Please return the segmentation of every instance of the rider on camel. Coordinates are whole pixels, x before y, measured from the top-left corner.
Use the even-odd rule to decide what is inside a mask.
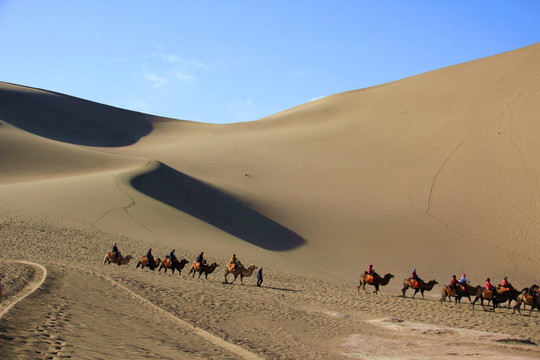
[[[178,261],[175,255],[175,250],[174,249],[166,256],[171,262],[171,266],[174,262],[178,262]]]
[[[453,275],[449,285],[450,288],[454,290],[457,290],[457,286],[458,282],[456,276],[457,275]]]
[[[415,288],[418,288],[420,281],[421,281],[416,272],[416,269],[414,268],[411,274],[411,278],[414,282],[415,280]]]
[[[229,264],[233,264],[234,266],[233,265],[233,270],[235,273],[238,263],[238,259],[236,258],[236,254],[233,254],[232,258],[230,259]]]
[[[491,278],[487,278],[486,281],[486,289],[492,291],[492,292],[493,299],[494,303],[497,297],[497,292],[495,287],[491,284],[490,279]]]
[[[509,290],[513,288],[511,284],[508,281],[508,277],[506,276],[505,275],[502,281],[501,286],[502,287],[506,289],[506,290],[504,291]]]
[[[198,256],[196,260],[196,263],[198,263],[200,268],[201,267],[206,263],[204,259],[204,254],[202,251]]]
[[[115,263],[118,259],[118,257],[120,253],[116,243],[115,242],[112,248],[112,251],[114,255],[114,261]]]
[[[152,248],[151,248],[147,251],[146,256],[149,268],[153,268],[155,263],[155,260],[152,253]]]
[[[460,285],[465,289],[469,286],[470,282],[467,278],[466,280],[466,274],[463,273],[459,281]]]

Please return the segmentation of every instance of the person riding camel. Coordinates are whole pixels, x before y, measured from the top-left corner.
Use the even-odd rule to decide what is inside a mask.
[[[200,264],[199,265],[199,267],[202,267],[206,262],[204,259],[204,254],[202,251],[198,256],[196,260],[196,263]]]
[[[452,277],[449,285],[450,289],[455,290],[453,291],[457,290],[457,287],[458,283],[456,275],[453,275]]]
[[[466,274],[462,274],[461,279],[460,277],[459,283],[462,287],[464,290],[469,286],[470,282],[467,278],[466,280]]]
[[[229,264],[233,264],[233,272],[235,272],[238,264],[238,259],[236,258],[236,254],[233,254],[232,258],[230,259]]]
[[[202,251],[198,256],[196,260],[198,263],[202,265],[205,262],[204,258],[204,254]]]
[[[495,303],[497,296],[497,292],[495,287],[491,284],[490,279],[491,278],[487,278],[486,281],[486,289],[492,291],[493,302],[494,301]]]
[[[411,274],[411,278],[414,282],[415,280],[415,288],[418,288],[419,286],[420,281],[421,281],[416,272],[416,269],[414,268]]]
[[[114,259],[113,257],[114,262],[117,262],[118,258],[120,253],[116,243],[115,242],[112,248],[112,251],[114,255]]]
[[[502,281],[501,286],[503,288],[505,288],[501,290],[503,291],[507,291],[513,289],[512,285],[508,282],[508,277],[506,276],[505,275]]]
[[[176,262],[178,262],[178,261],[175,255],[175,251],[174,249],[166,256],[169,260],[170,258],[171,265]]]
[[[540,288],[538,285],[534,284],[528,289],[528,293],[531,297],[532,295],[532,303],[536,303],[536,297],[540,295],[539,292],[540,292]]]
[[[152,268],[155,266],[155,260],[152,253],[152,248],[151,248],[147,251],[146,256],[148,264],[149,267]]]

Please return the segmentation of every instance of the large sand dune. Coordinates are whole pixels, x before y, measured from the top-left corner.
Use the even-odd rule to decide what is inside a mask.
[[[96,292],[120,286],[124,295],[114,295],[118,310],[99,316],[118,316],[138,334],[145,331],[136,321],[150,321],[152,312],[164,311],[187,337],[200,339],[204,352],[191,347],[194,341],[162,343],[157,349],[119,349],[124,356],[160,355],[175,358],[180,347],[183,356],[228,357],[338,358],[352,353],[369,354],[351,339],[359,325],[363,336],[390,336],[388,328],[357,321],[401,314],[405,320],[513,334],[523,340],[529,333],[507,315],[463,311],[449,322],[446,311],[428,300],[416,310],[429,313],[426,321],[405,310],[412,304],[392,296],[376,298],[354,293],[358,276],[372,262],[379,273],[392,272],[396,277],[382,292],[397,295],[402,281],[415,267],[421,277],[447,283],[452,275],[464,272],[476,286],[489,277],[496,283],[506,274],[519,289],[540,282],[540,225],[537,214],[540,203],[540,143],[535,139],[540,130],[540,44],[446,68],[375,87],[329,96],[256,121],[222,126],[163,118],[119,109],[52,92],[0,82],[0,211],[6,260],[21,259],[45,264],[54,278],[45,281],[46,290],[81,305],[71,313],[82,318],[89,304],[66,288],[56,289],[56,283],[88,282],[88,291],[97,303],[108,304],[108,295]],[[211,282],[174,284],[183,292],[195,286],[198,292],[210,291],[221,301],[236,295],[228,311],[209,299],[212,305],[204,309],[173,293],[166,295],[169,277],[130,269],[103,269],[99,261],[115,240],[125,252],[143,256],[149,246],[159,249],[158,257],[173,248],[190,259],[202,250],[222,265],[235,252],[244,263],[255,263],[270,272],[274,290],[223,287],[221,269]],[[344,325],[328,325],[309,316],[328,318],[329,314],[348,318]],[[534,342],[540,341],[538,316],[526,320]],[[245,295],[248,302],[261,301],[266,305],[242,310],[240,298]],[[7,354],[27,354],[0,337]],[[137,320],[126,318],[142,300],[147,301]],[[24,316],[28,327],[40,321],[38,312]],[[237,326],[258,334],[237,337],[232,334]],[[82,357],[102,357],[87,344]],[[206,338],[184,324],[184,320],[209,334]],[[204,325],[192,311],[208,317],[212,323]],[[108,334],[102,329],[90,342],[96,343]],[[312,339],[322,337],[329,330],[328,341],[315,344]],[[274,305],[262,300],[269,296],[283,300]],[[289,353],[276,343],[284,339],[291,349]],[[359,298],[371,305],[355,309]],[[68,300],[57,304],[65,315]],[[83,346],[81,340],[71,339],[76,349]],[[320,330],[305,331],[304,326],[320,326]],[[167,302],[183,303],[181,311]],[[469,317],[476,318],[474,327],[466,324]],[[8,317],[0,325],[11,329]],[[149,289],[165,292],[155,297]],[[32,301],[38,291],[20,303]],[[267,318],[256,315],[267,310]],[[387,310],[378,313],[378,304]],[[126,338],[123,343],[137,344]]]

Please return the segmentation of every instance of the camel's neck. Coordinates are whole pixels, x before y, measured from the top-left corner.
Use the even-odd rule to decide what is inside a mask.
[[[254,269],[255,268],[251,267],[247,269],[244,270],[246,271],[243,271],[244,276],[251,276],[254,270]]]
[[[435,283],[435,281],[433,280],[429,282],[425,285],[426,290],[428,290],[428,291],[432,289],[434,287]]]
[[[388,274],[387,274],[383,277],[385,278],[381,278],[380,282],[381,286],[382,284],[383,286],[388,284],[391,278],[392,277]]]

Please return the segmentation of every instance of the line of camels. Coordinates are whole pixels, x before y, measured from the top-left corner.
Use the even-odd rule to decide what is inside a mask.
[[[453,297],[459,308],[461,302],[461,298],[465,297],[469,299],[474,309],[475,303],[479,300],[483,309],[487,311],[484,305],[484,299],[492,303],[492,311],[501,304],[508,302],[508,308],[510,308],[512,300],[516,302],[513,313],[517,310],[521,315],[520,307],[526,305],[531,306],[529,316],[536,307],[540,312],[540,289],[536,284],[529,288],[525,288],[520,291],[511,286],[507,287],[497,286],[495,292],[478,285],[479,286],[462,285],[460,284],[454,289],[447,285],[442,286],[440,302],[444,302],[448,298],[450,302]],[[378,293],[380,286],[386,286],[395,275],[388,273],[382,277],[376,273],[370,275],[366,272],[359,277],[358,293],[361,287],[367,294],[366,285],[371,285],[375,287],[374,293]],[[420,279],[407,278],[403,280],[402,296],[405,297],[405,293],[410,288],[415,290],[412,299],[419,291],[424,299],[424,291],[431,291],[438,282],[434,279],[426,283]],[[529,290],[532,288],[536,295],[531,295]],[[475,296],[473,301],[470,296]]]
[[[143,268],[147,267],[153,271],[156,267],[160,272],[163,268],[165,273],[169,270],[171,270],[173,275],[176,270],[179,275],[189,261],[185,258],[180,260],[176,259],[172,260],[166,257],[162,261],[159,257],[155,258],[153,262],[148,260],[146,256],[142,256],[139,260],[135,268]],[[234,277],[230,284],[235,282],[238,277],[240,277],[241,284],[243,285],[243,278],[251,276],[257,268],[257,266],[251,263],[247,268],[238,260],[235,267],[234,264],[229,264],[225,267],[224,278],[224,282],[228,283],[228,276],[231,275]],[[206,279],[208,279],[208,275],[214,272],[214,271],[219,265],[215,262],[208,264],[204,262],[201,264],[194,260],[190,267],[188,275],[190,275],[194,278],[196,273],[199,274],[198,279],[204,273]],[[110,251],[105,255],[103,263],[108,264],[127,265],[133,258],[131,255],[123,256],[120,252],[115,260],[114,252]]]

